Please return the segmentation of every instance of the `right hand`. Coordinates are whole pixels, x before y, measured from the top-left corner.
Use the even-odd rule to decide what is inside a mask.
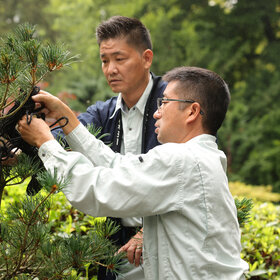
[[[45,114],[47,118],[52,118],[56,120],[60,118],[62,116],[61,112],[65,109],[65,105],[67,107],[60,99],[45,91],[41,90],[38,94],[33,96],[32,98],[36,105],[36,107],[41,107],[43,104],[44,108],[40,111]]]
[[[123,246],[118,250],[119,254],[121,252],[126,252],[127,254],[127,258],[130,263],[135,265],[137,267],[143,262],[142,260],[142,256],[143,238],[143,234],[142,229],[134,236]]]
[[[59,124],[63,126],[62,130],[63,129],[65,135],[69,134],[75,127],[79,125],[79,121],[76,116],[69,107],[65,104],[58,98],[47,92],[42,90],[38,93],[40,94],[35,95],[32,97],[37,107],[38,106],[39,107],[43,105],[45,107],[40,111],[45,114],[46,118],[49,118],[57,120],[65,116],[68,120],[68,124],[65,126],[62,125],[66,124],[64,118]]]
[[[33,117],[31,122],[27,124],[27,120],[25,115],[18,123],[17,125],[17,129],[23,139],[28,143],[33,146],[35,146],[39,148],[42,144],[50,140],[54,139],[53,135],[52,135],[49,127],[43,119],[41,119]]]

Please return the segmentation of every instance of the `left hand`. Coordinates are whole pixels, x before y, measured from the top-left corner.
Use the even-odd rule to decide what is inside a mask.
[[[137,268],[142,262],[142,258],[143,238],[143,232],[141,231],[139,231],[136,235],[131,238],[125,245],[120,248],[118,252],[127,252],[127,257],[129,262],[132,264],[134,263]]]
[[[42,144],[50,140],[54,139],[53,135],[52,135],[49,127],[44,120],[34,117],[32,119],[30,124],[27,124],[26,116],[24,116],[18,123],[16,128],[21,135],[22,138],[28,143],[33,146],[35,146],[39,148]]]

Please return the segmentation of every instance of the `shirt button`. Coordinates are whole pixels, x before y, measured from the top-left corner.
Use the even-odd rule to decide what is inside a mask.
[[[47,155],[44,153],[43,152],[42,157],[45,157]]]
[[[133,130],[131,129],[133,128],[129,128],[129,131]]]

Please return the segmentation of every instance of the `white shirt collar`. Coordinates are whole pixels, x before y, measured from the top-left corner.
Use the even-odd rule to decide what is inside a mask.
[[[138,108],[139,111],[143,114],[144,114],[145,106],[150,93],[153,85],[153,81],[152,76],[150,73],[149,81],[147,86],[145,90],[140,98],[134,107]],[[118,96],[115,109],[113,113],[110,118],[111,119],[115,116],[116,112],[120,109],[125,113],[129,110],[123,101],[121,92],[120,94],[119,92]]]

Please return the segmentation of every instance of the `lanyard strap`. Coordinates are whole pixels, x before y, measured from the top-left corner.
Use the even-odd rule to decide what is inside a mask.
[[[119,116],[117,121],[116,130],[114,136],[112,148],[112,150],[116,152],[120,152],[121,150],[121,145],[123,134],[123,130],[122,121],[121,112],[119,112]]]

